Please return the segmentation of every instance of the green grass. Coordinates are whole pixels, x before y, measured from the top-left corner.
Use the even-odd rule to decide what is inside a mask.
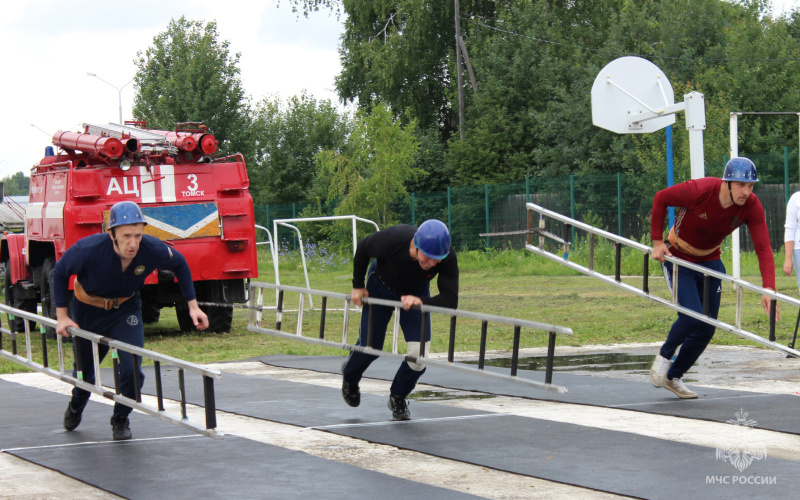
[[[529,320],[569,327],[575,332],[572,336],[560,335],[556,345],[584,345],[626,342],[663,342],[676,313],[647,299],[638,297],[607,283],[581,275],[563,266],[527,251],[460,252],[460,309]],[[181,335],[173,309],[163,309],[160,323],[145,327],[145,348],[199,364],[241,360],[268,354],[327,355],[344,355],[344,351],[248,331],[248,311],[235,308],[232,332],[225,334],[197,332]],[[350,292],[352,273],[349,259],[341,258],[326,264],[310,262],[316,269],[309,277],[311,288],[346,293]],[[768,337],[770,321],[761,309],[759,296],[744,291],[743,329]],[[480,344],[480,321],[459,319],[456,351],[478,351]],[[281,284],[305,287],[300,259],[295,253],[281,258],[280,267]],[[513,333],[511,327],[489,323],[487,348],[491,350],[511,350]],[[448,346],[449,318],[434,317],[432,352],[445,352]],[[793,332],[796,311],[785,307],[776,332],[778,341],[786,345]],[[628,266],[623,267],[623,282],[641,289],[642,257],[633,255]],[[336,341],[341,339],[342,314],[330,310],[326,319],[326,338]],[[731,287],[724,288],[720,320],[734,323],[735,295]],[[522,329],[521,347],[542,347],[547,345],[548,333]],[[650,264],[650,292],[667,298],[667,289],[658,266]],[[759,284],[757,261],[753,255],[743,254],[742,273],[744,279]],[[786,276],[778,269],[778,292],[797,296],[796,278]],[[728,345],[753,345],[732,334],[718,331],[712,343]],[[267,253],[260,256],[260,280],[273,283],[272,261]],[[601,255],[609,249],[595,249],[595,269],[613,277],[613,255],[609,266]],[[319,323],[319,312],[305,312],[304,331],[306,335],[316,335]],[[27,370],[19,364],[3,359],[0,363],[0,374]],[[282,330],[293,333],[295,329],[295,315],[285,313]],[[39,334],[32,341],[33,359],[41,363]],[[275,321],[274,312],[264,312],[264,324],[272,327]],[[354,341],[358,329],[353,323],[360,317],[351,316],[350,342]],[[286,297],[286,309],[297,306],[297,295],[291,294]],[[55,361],[55,341],[48,341],[51,364]],[[24,336],[19,336],[18,353],[25,354]],[[8,335],[3,335],[3,349],[11,349]],[[65,349],[66,364],[71,367],[71,349]],[[265,296],[265,302],[273,304],[274,296],[270,290]],[[578,250],[570,253],[575,260],[583,258]],[[776,266],[782,262],[782,256],[776,255]],[[329,308],[342,306],[329,303]],[[110,356],[104,365],[110,366]],[[319,296],[314,306],[319,307]]]

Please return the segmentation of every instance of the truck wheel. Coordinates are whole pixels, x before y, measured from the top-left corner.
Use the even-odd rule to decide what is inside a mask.
[[[16,297],[15,289],[20,285],[11,285],[11,279],[10,272],[7,268],[4,277],[4,292],[6,305],[32,313],[37,313],[37,303],[35,299],[25,299]],[[15,317],[12,323],[13,330],[17,332],[25,332],[24,319]],[[35,322],[28,321],[30,331],[35,333]]]
[[[157,323],[160,318],[160,307],[156,304],[148,300],[144,300],[142,297],[142,316],[144,324],[150,324]]]
[[[218,333],[229,333],[231,329],[233,317],[233,308],[230,306],[202,306],[203,311],[206,313],[209,319],[209,327],[206,331]],[[204,282],[196,282],[197,297],[199,302],[223,303],[224,297],[222,289],[223,281],[206,281]]]
[[[180,302],[175,304],[176,315],[179,325],[181,332],[185,333],[195,331],[194,325],[191,317],[189,313],[188,305],[184,302]]]
[[[46,258],[43,263],[42,270],[42,280],[40,290],[40,300],[42,308],[42,315],[48,318],[56,319],[56,308],[54,300],[53,287],[53,272],[55,261],[53,258]],[[45,326],[45,333],[47,338],[54,339],[56,335],[55,328]]]

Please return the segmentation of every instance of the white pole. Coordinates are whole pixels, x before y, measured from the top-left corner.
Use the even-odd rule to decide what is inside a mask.
[[[740,278],[740,233],[738,227],[732,234],[732,276],[737,279]],[[733,111],[730,115],[730,155],[731,159],[738,157],[738,114]]]
[[[697,92],[692,92],[684,96],[686,104],[686,128],[689,132],[690,146],[690,155],[691,179],[697,179],[705,177],[704,166],[703,131],[706,127],[706,123],[704,101],[704,94]]]

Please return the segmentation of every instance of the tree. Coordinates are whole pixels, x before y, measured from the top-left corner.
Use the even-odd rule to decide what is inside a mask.
[[[151,129],[173,130],[177,122],[204,122],[219,141],[222,154],[238,152],[250,156],[251,150],[247,134],[249,115],[249,102],[245,95],[238,66],[240,54],[230,55],[228,41],[219,42],[216,22],[203,23],[182,17],[177,20],[172,19],[166,30],[155,37],[152,45],[143,53],[138,51],[136,63],[138,70],[134,80],[136,91],[134,98],[133,114],[136,119],[146,121]]]
[[[326,195],[311,191],[311,185],[317,173],[315,155],[322,150],[334,150],[344,144],[349,128],[349,116],[345,113],[340,113],[329,100],[318,101],[304,91],[298,96],[291,97],[285,104],[278,99],[265,98],[256,107],[251,133],[255,155],[249,166],[252,193],[257,203],[289,203],[313,201],[315,196]]]
[[[345,101],[357,102],[359,106],[369,111],[374,105],[388,104],[395,116],[408,120],[416,120],[421,129],[439,128],[442,138],[447,139],[458,127],[457,104],[453,106],[452,91],[455,84],[455,12],[453,0],[430,1],[408,0],[290,0],[291,5],[305,13],[325,8],[346,14],[345,29],[340,48],[342,71],[336,80],[337,93]],[[496,2],[489,0],[460,0],[461,17],[478,16],[492,18]]]
[[[345,153],[329,150],[320,152],[317,156],[318,165],[332,175],[330,189],[332,196],[343,197],[342,202],[336,210],[336,215],[356,215],[375,221],[382,228],[397,222],[390,208],[392,202],[406,195],[405,183],[420,173],[412,167],[419,144],[414,135],[416,122],[403,125],[393,118],[388,105],[374,106],[370,114],[362,110],[357,113]]]
[[[29,188],[30,178],[21,172],[17,172],[0,180],[3,184],[3,194],[9,196],[14,196],[29,195]]]
[[[775,18],[769,15],[769,0],[595,0],[461,1],[461,28],[481,92],[467,92],[465,141],[455,137],[454,103],[458,94],[454,64],[453,1],[383,0],[364,2],[353,0],[289,0],[305,12],[327,7],[346,15],[346,30],[340,49],[344,66],[336,84],[342,98],[356,100],[364,110],[376,103],[386,101],[395,117],[417,120],[423,139],[439,138],[441,149],[427,147],[416,164],[427,172],[409,185],[416,190],[434,178],[431,159],[440,152],[445,164],[439,167],[453,185],[521,181],[525,178],[621,172],[643,180],[640,188],[649,193],[651,180],[664,184],[664,134],[618,135],[592,125],[590,91],[596,76],[605,65],[621,56],[638,56],[651,60],[666,73],[680,103],[687,92],[704,92],[707,114],[705,150],[709,162],[721,162],[728,149],[727,131],[729,111],[795,111],[800,95],[796,82],[800,76],[800,14]],[[740,152],[774,150],[797,143],[797,127],[791,120],[749,118],[740,124]],[[688,143],[680,114],[674,128],[676,179],[689,171]]]

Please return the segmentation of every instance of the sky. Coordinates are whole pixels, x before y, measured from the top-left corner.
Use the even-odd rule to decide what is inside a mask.
[[[137,52],[145,52],[158,34],[165,31],[171,19],[185,18],[205,22],[216,21],[219,41],[230,41],[230,54],[240,53],[241,79],[246,92],[254,102],[276,95],[284,100],[305,90],[318,99],[338,100],[334,89],[334,79],[341,69],[337,45],[344,26],[329,12],[314,13],[307,18],[292,12],[288,1],[216,0],[140,0],[129,2],[110,2],[106,0],[17,0],[3,3],[0,13],[0,117],[0,179],[19,171],[29,175],[31,167],[43,157],[45,147],[52,144],[52,135],[58,130],[77,131],[82,123],[98,124],[118,123],[121,98],[123,120],[132,119],[133,83],[125,85],[135,77]],[[100,79],[86,75],[94,72]]]
[[[288,1],[216,0],[138,0],[134,2],[110,2],[106,0],[15,0],[4,2],[0,10],[0,109],[0,179],[19,171],[29,175],[30,168],[40,160],[55,131],[78,131],[82,123],[98,124],[118,123],[121,99],[123,120],[130,119],[134,88],[130,83],[136,73],[135,58],[151,46],[155,36],[166,30],[169,21],[184,16],[191,20],[216,21],[220,41],[229,40],[231,54],[241,53],[239,66],[245,90],[254,103],[272,95],[286,99],[305,90],[317,99],[338,100],[333,88],[335,77],[341,69],[337,45],[344,26],[329,12],[312,13],[308,18],[292,13]],[[796,7],[800,0],[772,0],[774,13],[779,15]],[[95,73],[99,79],[86,74]]]

